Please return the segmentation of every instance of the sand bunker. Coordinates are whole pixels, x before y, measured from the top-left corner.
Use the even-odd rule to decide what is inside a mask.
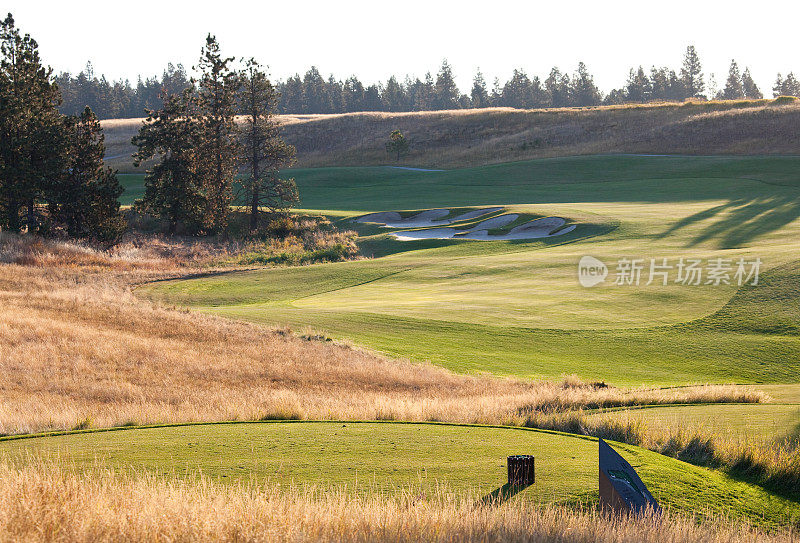
[[[409,241],[425,239],[448,239],[453,238],[457,231],[455,228],[431,228],[419,230],[394,232],[392,235],[397,239],[401,241]]]
[[[517,219],[518,215],[514,214],[508,214],[493,218],[482,222],[470,229],[458,232],[455,228],[439,228],[410,231],[402,231],[393,233],[397,240],[408,241],[424,239],[463,239],[487,241],[538,239],[562,235],[574,230],[576,225],[565,226],[566,220],[559,217],[548,217],[534,220],[515,227],[505,234],[497,235],[489,235],[489,230],[507,225]]]
[[[506,214],[491,218],[481,222],[465,232],[473,232],[498,228],[501,228],[511,223],[518,218],[519,214]]]
[[[494,207],[492,208],[486,208],[474,210],[464,213],[453,218],[448,221],[448,223],[455,223],[474,219],[479,217],[497,212],[503,210],[503,207]]]
[[[452,212],[448,209],[436,209],[423,211],[410,217],[403,218],[398,212],[381,212],[368,214],[356,219],[356,222],[381,224],[385,228],[420,228],[444,225],[469,220],[498,211],[502,210],[501,206],[495,208],[487,208],[470,211],[449,219],[444,219]]]

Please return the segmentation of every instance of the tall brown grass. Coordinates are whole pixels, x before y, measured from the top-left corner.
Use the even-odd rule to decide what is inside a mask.
[[[300,167],[390,164],[394,161],[385,151],[384,143],[393,129],[400,129],[411,144],[410,152],[401,160],[402,164],[445,168],[470,166],[535,158],[601,153],[754,154],[799,154],[800,144],[794,136],[794,128],[800,120],[800,107],[797,100],[738,100],[730,101],[643,104],[586,108],[522,110],[504,108],[398,113],[369,112],[327,115],[281,115],[285,139],[297,147]],[[143,173],[144,168],[132,168],[130,140],[141,124],[141,119],[103,120],[109,156],[124,155],[108,162],[123,172]]]
[[[4,236],[0,241],[5,260],[17,264],[0,264],[0,433],[13,434],[80,427],[134,424],[274,418],[428,420],[523,425],[531,413],[599,406],[722,401],[765,401],[765,395],[730,387],[713,386],[671,390],[619,389],[568,379],[564,383],[536,382],[454,374],[438,367],[391,359],[347,345],[284,329],[272,329],[159,306],[135,298],[130,286],[144,280],[188,272],[172,258],[158,258],[144,249],[119,250],[111,255],[79,246]]]
[[[607,517],[592,509],[576,509],[553,506],[536,506],[518,499],[499,506],[485,504],[469,495],[455,495],[442,488],[430,496],[411,491],[388,497],[372,492],[359,497],[345,491],[284,490],[268,485],[221,486],[202,478],[174,478],[168,480],[144,473],[127,472],[112,474],[99,467],[79,475],[63,465],[34,460],[19,468],[0,462],[0,541],[16,542],[197,541],[264,542],[318,541],[323,542],[407,541],[556,542],[696,542],[713,543],[794,541],[795,533],[786,530],[767,534],[742,524],[700,521],[667,513],[663,518]]]

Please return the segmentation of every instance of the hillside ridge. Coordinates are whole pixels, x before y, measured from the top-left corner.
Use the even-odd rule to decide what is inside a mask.
[[[390,113],[370,112],[318,115],[281,115],[285,139],[298,148],[298,167],[398,165],[438,168],[452,168],[548,157],[614,153],[648,154],[721,155],[800,154],[800,101],[785,97],[777,99],[671,103],[575,108],[522,110],[506,108]],[[108,164],[124,173],[144,173],[144,168],[134,168],[130,156],[135,150],[130,141],[143,119],[116,119],[102,121],[106,137]],[[410,144],[410,151],[396,163],[385,151],[385,141],[394,129],[402,130]]]

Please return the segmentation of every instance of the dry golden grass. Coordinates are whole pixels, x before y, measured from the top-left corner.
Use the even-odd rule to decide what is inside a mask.
[[[519,499],[500,506],[482,504],[473,498],[454,495],[443,489],[431,496],[411,491],[389,499],[373,492],[362,498],[338,491],[281,491],[273,486],[220,486],[201,478],[165,480],[148,474],[130,472],[113,474],[98,467],[80,476],[61,465],[34,459],[23,468],[0,463],[0,541],[92,542],[101,541],[229,541],[233,542],[312,541],[360,542],[364,541],[599,542],[701,542],[710,543],[763,541],[773,542],[794,541],[794,532],[761,533],[743,524],[700,523],[693,519],[666,514],[661,518],[607,518],[593,510],[534,506]]]
[[[133,297],[131,286],[141,281],[187,273],[177,258],[158,257],[158,251],[123,247],[110,255],[81,246],[4,236],[0,241],[0,262],[0,284],[0,433],[12,434],[85,426],[89,420],[94,426],[272,418],[434,420],[482,423],[523,424],[535,412],[585,407],[683,402],[765,401],[764,394],[717,386],[668,390],[628,390],[599,387],[568,378],[564,383],[535,382],[457,375],[437,367],[391,359],[335,342],[305,339],[287,330],[277,330],[153,305]],[[215,256],[209,248],[191,253]]]
[[[800,140],[796,137],[795,128],[800,121],[800,106],[796,100],[739,100],[727,101],[641,104],[603,107],[524,110],[505,108],[397,113],[373,112],[324,115],[280,115],[286,140],[297,147],[300,167],[369,165],[393,163],[383,146],[391,130],[400,129],[411,143],[410,151],[400,164],[448,168],[548,157],[598,153],[713,154],[800,154]],[[103,120],[109,157],[124,156],[110,160],[109,164],[123,172],[143,173],[144,168],[133,169],[129,155],[134,151],[129,139],[137,132],[142,119]]]

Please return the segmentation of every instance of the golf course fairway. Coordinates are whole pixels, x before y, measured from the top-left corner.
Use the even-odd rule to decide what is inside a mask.
[[[800,195],[799,157],[680,157],[590,156],[539,160],[440,172],[421,172],[382,168],[328,168],[292,171],[303,196],[303,209],[329,216],[342,229],[357,231],[364,260],[215,274],[155,283],[136,290],[139,294],[161,302],[253,322],[313,330],[396,356],[437,364],[462,373],[485,372],[529,378],[556,378],[569,373],[618,385],[676,385],[705,382],[738,383],[795,383],[800,375]],[[486,241],[426,239],[400,242],[391,236],[393,229],[353,221],[361,215],[395,210],[464,209],[502,206],[503,212],[528,217],[562,217],[576,228],[566,234],[538,240]],[[731,272],[725,282],[686,284],[675,281],[680,260],[760,262],[758,284],[738,284]],[[609,280],[587,289],[578,282],[578,261],[589,254],[609,268]],[[643,270],[638,284],[615,284],[614,275],[623,259],[642,261]],[[672,266],[668,282],[648,277],[650,263],[666,261]],[[126,181],[135,194],[138,181],[131,175]]]

